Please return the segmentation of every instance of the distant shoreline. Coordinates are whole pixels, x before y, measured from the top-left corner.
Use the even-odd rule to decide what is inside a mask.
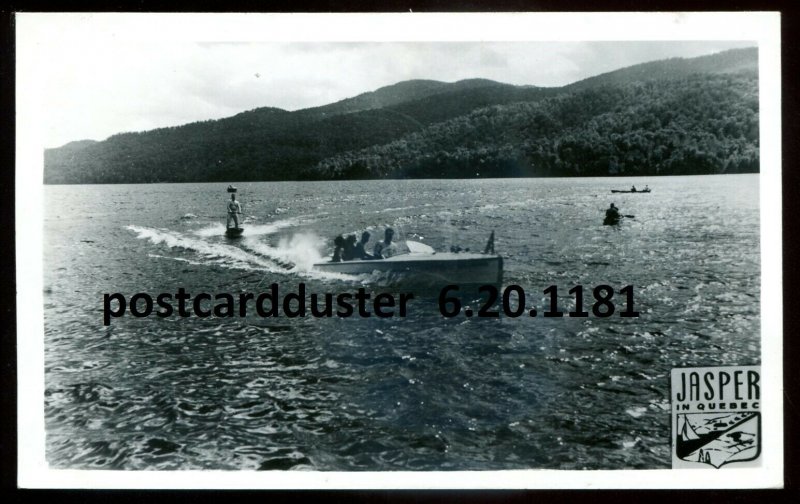
[[[551,180],[566,179],[574,180],[589,179],[607,179],[611,180],[622,179],[643,179],[677,177],[735,176],[742,175],[760,175],[760,172],[745,172],[741,173],[703,174],[637,175],[589,176],[557,177],[553,176],[525,177],[482,177],[460,178],[390,178],[356,179],[312,180],[244,180],[160,182],[116,182],[94,183],[43,183],[44,186],[120,185],[147,185],[170,184],[233,184],[268,183],[326,183],[349,182],[392,181],[417,181],[421,180],[438,181],[467,180],[501,180],[524,179],[547,179]]]

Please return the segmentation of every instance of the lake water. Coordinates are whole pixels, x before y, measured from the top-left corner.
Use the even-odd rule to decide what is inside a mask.
[[[759,175],[633,179],[557,179],[437,180],[238,184],[247,232],[238,242],[224,238],[226,184],[46,186],[44,276],[47,458],[52,467],[115,469],[486,470],[538,468],[577,469],[665,468],[670,464],[669,370],[679,366],[760,364]],[[334,235],[372,229],[373,241],[390,225],[401,235],[444,251],[455,245],[481,251],[492,229],[505,264],[504,285],[522,285],[532,306],[546,307],[545,287],[558,285],[562,310],[575,308],[568,289],[583,284],[590,312],[592,286],[632,286],[639,318],[441,317],[434,301],[415,299],[407,316],[390,318],[242,318],[120,317],[103,326],[103,293],[175,293],[180,286],[190,293],[258,293],[277,283],[283,295],[305,282],[307,292],[385,291],[381,277],[324,276],[311,270],[311,264],[330,254]],[[611,201],[632,218],[617,227],[600,225]],[[633,185],[652,187],[652,194],[610,194]]]

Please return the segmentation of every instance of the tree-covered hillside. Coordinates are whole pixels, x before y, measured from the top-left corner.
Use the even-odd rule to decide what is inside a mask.
[[[419,178],[546,176],[586,176],[696,174],[755,172],[759,170],[757,76],[750,71],[738,74],[695,75],[682,79],[645,81],[619,86],[607,86],[564,94],[536,102],[523,102],[483,108],[451,120],[435,124],[388,144],[345,153],[326,159],[304,175],[321,179],[406,177]]]
[[[117,134],[101,142],[81,141],[45,151],[45,183],[121,183],[286,180],[314,180],[395,177],[474,177],[724,173],[759,170],[757,50],[745,48],[693,59],[672,59],[625,68],[559,88],[516,86],[475,78],[454,83],[420,80],[402,82],[329,105],[291,112],[267,107],[244,112],[228,118],[142,132]]]
[[[436,86],[429,81],[416,81],[410,86],[394,85],[371,93],[377,97],[364,95],[327,106],[293,112],[272,108],[263,108],[241,113],[229,118],[143,132],[117,134],[102,142],[86,143],[82,149],[63,148],[45,150],[45,183],[143,183],[154,182],[292,180],[303,178],[305,172],[322,160],[340,153],[373,145],[381,145],[423,128],[432,122],[449,119],[490,103],[504,103],[524,93],[533,99],[537,88],[520,88],[491,81],[472,80]],[[394,106],[373,108],[380,103],[390,103]]]
[[[639,64],[598,75],[565,86],[565,90],[575,91],[609,85],[623,85],[633,81],[648,80],[667,80],[684,78],[698,73],[713,74],[738,73],[745,71],[757,71],[758,51],[756,47],[730,50],[714,54],[692,58],[673,58]]]

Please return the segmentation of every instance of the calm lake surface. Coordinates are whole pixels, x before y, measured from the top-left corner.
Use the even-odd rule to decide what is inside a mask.
[[[238,184],[247,230],[238,242],[224,238],[226,184],[46,186],[44,281],[47,457],[52,467],[112,469],[485,470],[540,468],[575,469],[665,468],[670,465],[669,372],[672,367],[760,364],[759,175],[632,179],[554,179],[438,180]],[[323,276],[311,270],[311,264],[331,254],[334,235],[373,230],[372,243],[391,225],[399,235],[445,251],[454,245],[481,251],[492,229],[496,232],[496,251],[505,258],[504,285],[522,285],[530,306],[546,307],[545,287],[558,285],[562,311],[575,308],[568,289],[583,284],[591,313],[591,287],[634,285],[636,318],[442,317],[434,301],[414,299],[405,318],[259,318],[253,309],[247,318],[120,317],[103,326],[103,293],[171,293],[260,293],[276,282],[284,295],[304,282],[308,292],[386,292],[380,277]],[[600,225],[611,201],[632,218],[617,227]],[[650,185],[652,194],[610,194],[610,188],[625,189]]]

